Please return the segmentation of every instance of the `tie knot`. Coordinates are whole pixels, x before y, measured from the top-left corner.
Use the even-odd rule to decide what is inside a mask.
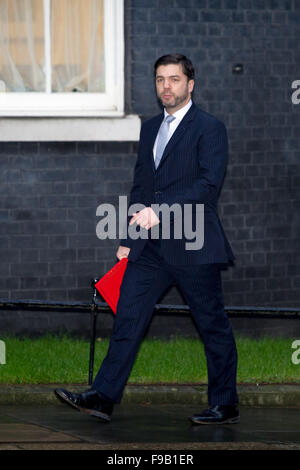
[[[169,124],[170,123],[174,120],[175,120],[175,117],[171,115],[167,115],[165,119],[165,122]]]

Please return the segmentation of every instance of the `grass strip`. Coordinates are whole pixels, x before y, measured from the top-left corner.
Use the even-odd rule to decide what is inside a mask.
[[[56,336],[49,335],[38,338],[1,337],[5,343],[6,355],[6,364],[0,364],[0,384],[10,384],[87,383],[89,355],[89,341],[68,336]],[[170,340],[146,339],[142,343],[129,379],[129,383],[149,384],[154,383],[207,383],[206,359],[202,342],[197,339],[177,338]],[[292,359],[293,350],[291,346],[294,338],[270,338],[252,339],[240,337],[236,337],[238,353],[238,370],[237,379],[238,383],[300,383],[300,366],[293,364]],[[107,352],[109,339],[100,339],[96,342],[95,353],[94,373],[96,373]]]

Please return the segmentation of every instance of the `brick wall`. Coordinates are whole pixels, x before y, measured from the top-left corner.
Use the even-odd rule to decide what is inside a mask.
[[[196,66],[196,87],[193,98],[198,105],[224,121],[228,130],[230,149],[230,161],[219,205],[220,216],[237,258],[236,265],[223,273],[225,301],[227,305],[263,305],[300,306],[299,211],[300,106],[291,103],[291,83],[299,77],[300,48],[298,39],[300,32],[300,2],[284,0],[151,0],[126,0],[126,110],[139,114],[144,120],[161,110],[155,98],[151,67],[156,58],[171,51],[186,53]],[[15,143],[0,143],[0,297],[15,299],[26,298],[57,300],[90,300],[90,279],[105,272],[115,261],[116,241],[99,241],[96,236],[96,207],[103,202],[117,203],[119,194],[127,195],[131,184],[137,143]],[[172,289],[163,301],[181,303],[180,295]],[[232,74],[235,64],[243,64],[243,74]]]
[[[132,170],[136,157],[136,143],[86,143],[72,142],[70,143],[1,143],[0,148],[0,260],[0,297],[16,299],[71,300],[91,300],[90,279],[105,273],[115,262],[116,240],[100,241],[96,235],[96,226],[99,219],[96,215],[96,210],[99,204],[106,203],[118,204],[118,191],[124,195],[128,193],[132,178]]]
[[[223,120],[228,130],[230,149],[230,159],[227,174],[219,204],[219,211],[227,234],[233,246],[237,259],[235,268],[223,274],[225,293],[228,303],[242,305],[275,305],[294,306],[300,304],[300,256],[299,180],[300,140],[300,105],[291,104],[292,82],[299,78],[300,45],[298,40],[300,32],[300,2],[295,0],[177,0],[161,1],[131,0],[129,9],[133,20],[131,33],[132,81],[132,101],[134,110],[146,118],[158,112],[160,108],[153,96],[152,65],[156,58],[171,51],[186,54],[194,63],[196,70],[196,85],[193,99],[200,107]],[[243,74],[233,74],[233,67],[238,64],[243,64]]]

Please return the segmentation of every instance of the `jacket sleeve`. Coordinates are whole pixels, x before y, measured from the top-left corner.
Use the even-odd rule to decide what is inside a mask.
[[[143,140],[143,133],[144,129],[142,124],[140,134],[139,143],[138,154],[134,170],[134,174],[133,183],[130,193],[129,202],[129,207],[137,203],[142,203],[141,199],[142,197],[142,188],[139,181],[142,181],[143,170],[144,168],[141,149]],[[132,215],[127,215],[127,223],[123,230],[123,231],[120,235],[120,245],[126,247],[131,248],[134,241],[127,236],[127,231],[130,219],[131,219]]]

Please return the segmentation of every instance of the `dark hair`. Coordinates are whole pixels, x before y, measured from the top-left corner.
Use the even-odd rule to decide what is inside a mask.
[[[181,54],[169,54],[162,56],[158,59],[157,60],[154,65],[154,76],[156,75],[156,71],[158,67],[162,65],[177,64],[181,64],[183,72],[188,78],[188,80],[194,79],[195,71],[194,72],[194,67],[191,61],[185,56]]]

